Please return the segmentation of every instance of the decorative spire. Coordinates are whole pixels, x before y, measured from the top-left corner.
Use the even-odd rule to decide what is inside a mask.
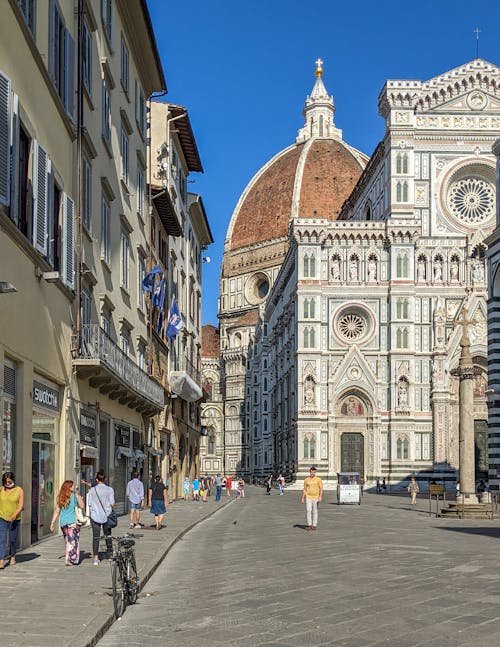
[[[303,112],[305,119],[305,125],[299,132],[296,141],[299,143],[315,137],[324,138],[342,139],[342,131],[336,128],[334,122],[335,105],[334,104],[333,96],[329,96],[322,80],[323,72],[323,60],[319,58],[315,61],[316,67],[315,74],[316,80],[311,94],[307,96]]]

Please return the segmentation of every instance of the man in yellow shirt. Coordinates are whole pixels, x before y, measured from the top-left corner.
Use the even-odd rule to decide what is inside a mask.
[[[312,466],[310,469],[310,475],[304,481],[304,485],[301,502],[306,504],[306,510],[307,530],[316,530],[318,518],[318,503],[322,501],[323,483],[320,477],[316,476],[316,467]]]

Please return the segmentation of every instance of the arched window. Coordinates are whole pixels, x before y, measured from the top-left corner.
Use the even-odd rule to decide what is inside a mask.
[[[364,219],[368,221],[370,221],[372,218],[372,213],[371,204],[368,202],[365,206],[364,215]]]
[[[303,273],[304,277],[310,277],[309,255],[307,254],[304,255],[303,266]]]
[[[254,422],[257,422],[258,418],[258,414],[257,410],[254,410]]]
[[[267,418],[264,418],[263,421],[263,428],[264,432],[267,432],[268,430],[268,423]]]
[[[308,348],[309,346],[309,328],[305,328],[304,330],[303,337],[303,342],[304,348]]]
[[[319,118],[319,137],[323,137],[324,131],[323,133],[324,121],[323,115],[320,115]]]
[[[303,314],[304,318],[309,318],[309,301],[308,299],[304,299],[303,308]]]
[[[303,442],[303,448],[304,458],[313,459],[316,457],[316,440],[314,434],[305,434]]]
[[[266,369],[267,369],[268,365],[267,363],[267,359],[264,359],[263,364],[263,368]]]
[[[316,276],[315,265],[315,257],[312,253],[309,260],[309,275],[310,277],[314,277]]]
[[[263,383],[263,387],[264,391],[267,391],[268,389],[268,382],[267,377],[264,377]]]
[[[264,400],[263,405],[263,411],[266,412],[268,411],[268,404],[267,400]]]
[[[408,202],[408,182],[400,182],[398,181],[396,185],[396,201],[399,202]]]
[[[407,182],[403,182],[402,191],[402,202],[408,202],[408,184]]]
[[[396,263],[396,276],[399,278],[407,278],[409,273],[409,261],[408,256],[406,252],[399,252]]]
[[[400,434],[397,439],[397,444],[396,453],[397,459],[408,459],[409,455],[409,438],[404,434]]]
[[[398,153],[398,154],[396,158],[396,172],[399,174],[407,174],[408,172],[408,154],[404,153]]]
[[[397,202],[401,202],[402,200],[402,186],[401,182],[397,182],[396,187],[396,200]]]
[[[310,305],[309,303],[310,308],[309,310],[310,318],[315,318],[315,299],[310,299]]]

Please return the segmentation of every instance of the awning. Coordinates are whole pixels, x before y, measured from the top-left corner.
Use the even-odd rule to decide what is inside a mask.
[[[134,458],[134,452],[130,447],[118,446],[117,446],[115,450],[115,456],[116,460],[118,460],[123,456],[130,458]]]
[[[92,446],[86,445],[80,445],[80,450],[82,454],[82,457],[88,458],[92,458],[97,459],[98,457],[98,452],[97,448]]]
[[[168,378],[171,389],[174,393],[186,401],[191,402],[197,401],[203,397],[203,394],[201,389],[191,377],[184,371],[174,371],[170,373]]]
[[[135,450],[134,450],[133,454],[135,458],[140,459],[145,458],[145,456],[144,452],[138,449],[137,449]]]

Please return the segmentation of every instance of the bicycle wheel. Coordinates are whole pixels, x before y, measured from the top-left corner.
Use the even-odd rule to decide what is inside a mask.
[[[112,565],[112,590],[115,613],[118,618],[123,616],[127,603],[127,595],[126,576],[124,566],[121,560],[115,560]]]
[[[130,552],[128,556],[126,565],[127,571],[127,578],[128,600],[128,604],[135,604],[138,598],[139,582],[136,565],[135,556],[133,552]]]

